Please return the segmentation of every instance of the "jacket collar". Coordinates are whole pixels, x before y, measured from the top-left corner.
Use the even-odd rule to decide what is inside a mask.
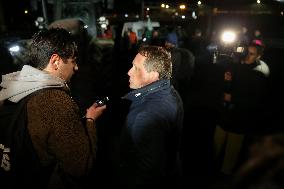
[[[125,95],[123,98],[127,99],[131,101],[133,101],[141,98],[151,93],[153,93],[157,91],[162,90],[162,89],[170,87],[170,80],[164,79],[163,80],[159,80],[141,88],[134,90]]]

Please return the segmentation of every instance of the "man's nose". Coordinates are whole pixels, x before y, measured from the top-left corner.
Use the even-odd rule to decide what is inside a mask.
[[[129,70],[127,73],[129,77],[131,74],[131,72],[132,68],[130,69]]]

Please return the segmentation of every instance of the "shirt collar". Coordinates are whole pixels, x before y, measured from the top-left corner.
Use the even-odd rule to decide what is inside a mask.
[[[125,95],[123,98],[133,101],[136,99],[142,98],[142,97],[146,95],[160,90],[166,88],[170,86],[170,80],[166,79],[162,79],[154,82],[148,85],[138,89],[132,91]]]

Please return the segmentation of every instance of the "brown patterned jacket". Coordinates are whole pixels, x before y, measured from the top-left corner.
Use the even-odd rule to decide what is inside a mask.
[[[30,99],[27,105],[28,129],[33,145],[42,165],[48,165],[55,162],[60,169],[64,173],[75,178],[80,178],[86,176],[93,166],[96,153],[96,144],[97,140],[96,135],[96,128],[92,122],[86,122],[86,126],[83,121],[78,107],[66,91],[60,89],[56,89],[46,89],[41,91]],[[52,185],[58,185],[58,183],[52,183]]]

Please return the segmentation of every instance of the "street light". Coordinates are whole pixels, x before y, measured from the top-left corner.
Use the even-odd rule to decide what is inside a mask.
[[[161,8],[164,8],[168,9],[169,7],[169,5],[167,4],[162,3],[161,6]]]
[[[182,4],[178,7],[183,10],[187,7],[183,4]]]

